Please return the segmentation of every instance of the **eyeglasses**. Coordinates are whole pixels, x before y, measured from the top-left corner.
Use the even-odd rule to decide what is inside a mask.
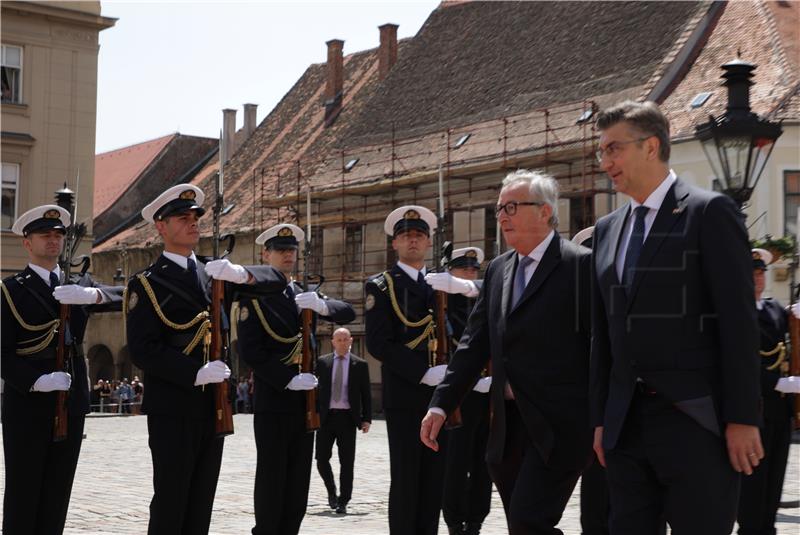
[[[496,218],[500,216],[500,213],[504,211],[509,216],[514,216],[517,212],[517,207],[521,205],[542,206],[546,204],[546,203],[539,201],[519,202],[521,201],[510,201],[504,204],[496,206],[495,213]]]
[[[640,142],[645,140],[652,136],[643,137],[626,141],[616,141],[611,143],[606,147],[597,149],[595,153],[598,162],[601,162],[604,155],[610,158],[618,156],[623,146],[631,143]]]

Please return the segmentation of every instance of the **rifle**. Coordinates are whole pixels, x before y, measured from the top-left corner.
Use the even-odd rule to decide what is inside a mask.
[[[451,336],[448,331],[447,308],[447,293],[437,290],[435,293],[436,307],[435,322],[436,326],[435,365],[447,365],[450,357],[450,340]],[[438,202],[439,210],[434,248],[436,257],[435,264],[440,271],[446,270],[452,253],[453,246],[451,242],[445,240],[445,221],[443,191],[443,175],[441,165],[439,171],[439,197]],[[457,406],[448,416],[445,423],[445,428],[450,429],[458,428],[463,424],[460,410]]]
[[[223,280],[212,279],[211,326],[210,333],[211,334],[209,360],[220,360],[230,362],[229,323],[225,313],[225,284]],[[223,214],[223,188],[225,156],[221,135],[220,137],[220,167],[216,179],[216,196],[213,211],[213,255],[215,259],[223,258],[232,252],[235,245],[235,237],[232,233],[220,238],[220,219]],[[214,391],[214,401],[215,435],[220,438],[234,433],[232,408],[229,397],[229,382],[226,380],[213,385]],[[226,251],[220,257],[220,241],[228,241]]]
[[[70,284],[72,260],[82,237],[86,232],[86,224],[76,224],[75,220],[77,204],[77,194],[68,188],[65,181],[63,188],[55,192],[57,205],[69,212],[72,223],[66,230],[65,243],[58,260],[59,265],[64,275],[64,284]],[[70,373],[72,369],[73,347],[73,340],[69,329],[71,305],[65,304],[59,304],[59,317],[58,340],[56,351],[55,371]],[[53,427],[53,442],[61,442],[67,438],[68,430],[68,420],[67,407],[68,391],[57,391]],[[88,269],[88,265],[84,259],[82,274]],[[79,174],[76,182],[79,186]]]
[[[301,373],[313,373],[314,364],[313,360],[312,345],[314,341],[312,330],[313,317],[311,309],[303,309],[301,313],[302,321],[302,348]],[[311,243],[311,207],[310,186],[307,195],[307,228],[304,247],[304,262],[303,285],[306,292],[309,288],[309,265],[312,254]],[[320,428],[320,417],[317,409],[316,394],[316,389],[306,390],[306,409],[305,422],[307,431],[312,432]],[[320,275],[320,281],[317,289],[322,285],[323,279]]]

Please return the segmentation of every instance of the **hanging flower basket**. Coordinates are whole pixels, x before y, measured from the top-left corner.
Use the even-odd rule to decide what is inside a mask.
[[[778,238],[773,238],[770,234],[766,234],[762,239],[751,240],[751,247],[764,249],[770,252],[773,256],[771,264],[784,257],[790,257],[795,254],[797,245],[793,236],[786,236]]]

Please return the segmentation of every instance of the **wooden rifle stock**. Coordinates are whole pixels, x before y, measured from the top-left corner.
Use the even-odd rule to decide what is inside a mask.
[[[436,305],[436,325],[437,323],[436,336],[437,334],[435,365],[445,365],[449,363],[450,343],[449,336],[447,332],[447,294],[441,291],[435,291]],[[456,407],[448,416],[444,428],[453,429],[463,426],[460,408]]]
[[[70,319],[70,305],[62,304],[59,307],[59,328],[58,343],[56,353],[55,371],[63,372],[67,361],[70,357],[71,348],[66,337],[67,330]],[[66,405],[68,392],[60,390],[56,392],[56,401],[53,428],[53,442],[61,442],[67,438],[68,426],[67,407]]]
[[[795,376],[800,376],[800,319],[796,318],[790,310],[788,315],[789,319],[789,330],[791,346],[791,350],[789,368],[790,375]],[[800,394],[794,394],[793,411],[794,425],[795,429],[800,429]]]
[[[311,345],[312,329],[312,310],[308,309],[303,309],[301,313],[302,319],[302,350],[301,373],[313,373],[313,354]],[[306,428],[307,432],[312,432],[320,428],[320,417],[317,409],[316,394],[316,389],[306,390],[306,412],[305,416]]]
[[[224,287],[224,281],[212,279],[211,329],[210,360],[224,360],[228,352],[227,334],[222,330],[222,316],[225,304]],[[229,396],[229,382],[225,380],[213,385],[214,391],[215,413],[215,435],[219,437],[226,436],[234,433],[232,408]]]

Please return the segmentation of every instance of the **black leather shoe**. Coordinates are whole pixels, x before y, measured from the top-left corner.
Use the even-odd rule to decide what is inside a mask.
[[[459,523],[459,524],[448,525],[448,531],[449,535],[463,535],[464,533],[464,527],[463,523]]]
[[[336,509],[336,513],[339,514],[347,514],[347,504],[343,502],[339,503]]]
[[[331,509],[337,509],[338,505],[338,499],[335,493],[336,492],[332,493],[328,492],[328,502]]]
[[[467,522],[465,526],[464,535],[479,535],[481,530],[482,524],[478,522]]]

